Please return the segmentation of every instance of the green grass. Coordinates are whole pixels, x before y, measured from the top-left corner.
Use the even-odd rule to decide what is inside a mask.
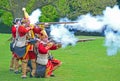
[[[29,78],[29,74],[27,79],[24,79],[24,81],[119,81],[120,79],[120,54],[118,53],[117,55],[113,56],[107,56],[106,52],[106,48],[104,46],[104,38],[102,37],[91,37],[97,39],[93,41],[83,42],[77,43],[77,45],[73,46],[69,46],[65,48],[61,48],[61,49],[55,51],[51,51],[55,57],[63,62],[62,66],[57,70],[53,73],[57,76],[56,77],[52,78]],[[21,79],[21,74],[19,74],[17,75],[12,72],[9,72],[9,65],[11,56],[11,52],[9,50],[9,44],[10,42],[6,40],[12,35],[8,34],[0,34],[0,81],[23,81],[23,79]],[[78,38],[87,38],[89,37],[84,37],[82,36]]]

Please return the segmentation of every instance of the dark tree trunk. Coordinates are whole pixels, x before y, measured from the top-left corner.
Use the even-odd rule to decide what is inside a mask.
[[[23,18],[23,13],[22,8],[17,9],[13,10],[12,15],[13,13],[13,18]]]

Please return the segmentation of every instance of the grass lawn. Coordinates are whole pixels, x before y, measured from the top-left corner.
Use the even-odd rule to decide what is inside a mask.
[[[56,75],[54,78],[29,78],[29,74],[27,79],[24,79],[24,81],[119,81],[120,79],[120,54],[118,53],[117,55],[113,56],[107,56],[106,52],[106,48],[104,46],[104,38],[102,37],[93,37],[97,39],[93,41],[83,42],[76,43],[78,44],[74,46],[69,46],[65,48],[60,48],[60,49],[55,51],[51,51],[55,57],[63,62],[62,66],[57,70],[53,73]],[[10,51],[9,49],[9,45],[10,41],[7,41],[8,37],[9,39],[11,35],[9,34],[0,34],[0,81],[23,81],[23,79],[21,79],[21,74],[14,74],[14,73],[9,71],[9,65],[11,56],[12,56]],[[78,38],[87,38],[82,36]]]

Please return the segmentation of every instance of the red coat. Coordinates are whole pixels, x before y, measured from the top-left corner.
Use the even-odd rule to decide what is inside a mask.
[[[54,43],[51,48],[46,47],[48,46],[43,45],[43,43],[41,43],[38,45],[38,49],[39,53],[43,54],[47,54],[49,50],[56,50],[57,48],[57,47]]]
[[[31,28],[29,27],[24,27],[22,24],[20,27],[19,25],[18,32],[20,37],[24,36]]]
[[[50,49],[51,50],[56,50],[57,48],[57,47],[54,43]]]
[[[41,43],[39,43],[38,48],[38,52],[41,54],[47,54],[49,50],[50,49],[48,49]]]
[[[16,28],[14,24],[11,29],[12,37],[15,38],[16,36]]]
[[[39,34],[40,34],[40,33],[42,29],[39,27],[34,27],[33,30],[34,33]]]

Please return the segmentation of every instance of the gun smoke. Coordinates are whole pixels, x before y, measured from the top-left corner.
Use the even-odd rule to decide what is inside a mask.
[[[103,15],[93,16],[89,13],[88,14],[79,16],[77,20],[75,21],[79,22],[77,24],[73,24],[73,28],[76,28],[78,30],[92,32],[102,32],[100,33],[104,32],[105,38],[105,42],[104,46],[108,47],[107,48],[107,53],[109,56],[117,54],[118,50],[119,52],[120,46],[120,21],[119,23],[120,15],[120,10],[118,6],[116,4],[113,8],[109,7],[105,7],[107,8],[103,11]]]
[[[60,42],[62,45],[62,47],[66,47],[68,45],[75,45],[77,41],[77,39],[74,35],[74,34],[70,32],[67,28],[64,27],[64,25],[55,25],[57,26],[53,25],[51,26],[51,30],[50,34],[53,39],[57,42]]]
[[[105,42],[104,46],[108,47],[107,48],[107,53],[109,56],[117,54],[118,50],[119,52],[120,46],[120,21],[119,23],[120,15],[120,10],[118,6],[116,5],[113,7],[106,7],[105,11],[104,9],[102,15],[93,16],[93,15],[89,13],[84,15],[79,16],[75,21],[73,21],[71,22],[79,22],[74,24],[57,25],[52,25],[50,26],[51,32],[50,31],[51,38],[52,36],[54,40],[58,42],[61,42],[63,46],[64,47],[70,44],[75,45],[77,40],[79,39],[75,38],[74,33],[75,32],[70,32],[69,29],[73,29],[82,31],[93,32],[98,32],[102,33],[103,32],[105,36]],[[60,21],[61,23],[61,21],[68,22],[72,20],[66,18],[61,18]]]
[[[29,17],[30,18],[30,22],[31,24],[35,24],[35,23],[39,22],[39,17],[41,16],[41,12],[40,9],[37,9],[33,11]]]

